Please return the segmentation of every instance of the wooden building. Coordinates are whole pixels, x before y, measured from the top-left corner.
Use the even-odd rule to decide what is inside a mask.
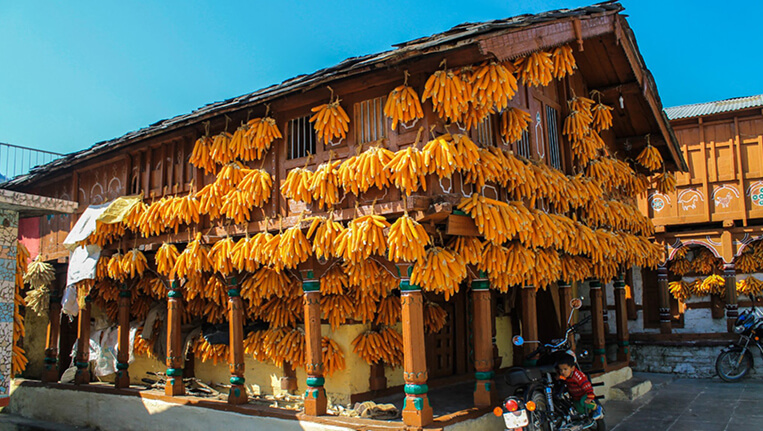
[[[668,260],[655,271],[643,271],[643,309],[635,323],[634,331],[643,334],[657,331],[661,334],[636,335],[645,346],[667,346],[704,348],[704,354],[695,354],[696,358],[707,364],[694,366],[704,374],[713,374],[712,363],[718,347],[729,343],[732,324],[738,314],[738,308],[751,306],[748,293],[760,293],[756,277],[750,274],[760,273],[760,265],[755,251],[763,230],[763,203],[761,191],[763,184],[763,96],[753,96],[668,108],[667,113],[690,171],[677,175],[676,191],[664,193],[653,188],[639,203],[642,211],[650,217],[656,228],[655,239],[666,246]],[[666,366],[677,366],[675,362],[667,361]],[[650,362],[646,355],[643,362]]]
[[[339,400],[368,399],[392,390],[405,391],[404,424],[416,427],[433,421],[427,386],[458,376],[475,376],[474,404],[483,407],[496,403],[495,371],[525,360],[510,344],[511,335],[522,332],[526,339],[550,339],[563,331],[573,285],[587,277],[611,279],[633,264],[647,265],[661,259],[647,239],[652,226],[638,213],[633,195],[643,190],[649,170],[633,162],[649,144],[670,171],[686,169],[680,149],[662,109],[659,96],[619,3],[607,2],[593,6],[456,26],[448,31],[400,44],[388,52],[347,59],[338,65],[248,94],[207,106],[70,155],[11,181],[6,187],[79,202],[79,214],[40,219],[40,254],[58,267],[63,281],[69,253],[61,244],[83,210],[127,195],[142,195],[147,215],[122,229],[101,225],[94,235],[104,246],[103,256],[146,256],[149,268],[142,277],[127,276],[123,284],[113,281],[112,266],[94,287],[82,286],[93,305],[80,313],[79,338],[87,339],[89,313],[104,309],[119,322],[120,347],[126,343],[128,322],[152,305],[167,303],[167,395],[183,394],[179,376],[193,374],[230,376],[229,403],[245,403],[245,383],[279,372],[283,389],[305,393],[306,415],[326,414],[326,393]],[[197,222],[178,221],[179,202],[187,198],[209,203],[216,184],[240,170],[272,180],[243,221],[201,210]],[[229,349],[216,349],[201,339],[194,346],[230,363],[230,370],[210,364],[197,349],[195,359],[182,362],[180,325],[182,317],[229,325]],[[206,247],[222,251],[204,272],[204,285],[162,270],[159,256],[171,247],[188,254]],[[387,166],[385,171],[354,170],[340,182],[340,169],[368,152],[390,157],[407,151],[404,162],[419,154],[427,160],[411,178]],[[237,152],[218,166],[199,159],[219,157],[243,133],[267,122],[281,134],[250,158]],[[365,239],[363,247],[320,256],[315,249],[319,233],[310,228],[316,220],[327,230],[332,221]],[[384,113],[388,101],[403,83],[425,98],[420,117],[399,124]],[[310,118],[321,104],[336,110],[336,99],[349,118],[346,136],[329,140]],[[249,327],[255,321],[297,336],[294,346],[276,354],[280,368],[257,365],[275,346]],[[52,307],[44,381],[56,381],[69,348],[57,344],[59,311]],[[219,269],[232,254],[233,244],[263,238],[280,237],[279,247],[254,249],[253,266]],[[605,367],[602,293],[594,288],[591,293],[597,366]],[[404,247],[392,247],[394,224],[404,218],[426,236],[423,256],[409,234]],[[593,105],[612,114],[612,123],[593,127],[590,118],[577,133],[569,131],[571,118]],[[626,364],[628,332],[623,288],[617,293],[617,328]],[[347,367],[327,377],[322,350],[334,349],[333,341],[342,352]],[[117,388],[141,378],[127,362],[125,348],[118,359]],[[371,288],[356,280],[327,294],[327,275],[342,268],[339,278],[361,274]],[[462,95],[434,104],[426,93],[432,81]],[[255,275],[286,277],[283,295],[259,295],[269,281]],[[513,76],[482,87],[474,77],[491,67]],[[395,285],[367,303],[366,290],[390,281]],[[79,355],[77,383],[88,383],[87,357]],[[482,210],[501,214],[502,228],[480,216]],[[300,189],[295,177],[306,172],[315,186]],[[341,295],[349,298],[355,314],[340,312]],[[287,234],[297,238],[295,250],[283,251]],[[309,251],[299,250],[305,232],[313,245]],[[437,150],[462,162],[441,163]],[[339,234],[322,245],[329,248],[346,239]],[[522,112],[527,125],[506,116]],[[415,261],[386,255],[394,249]],[[407,187],[411,180],[423,182],[421,187]],[[238,182],[227,193],[245,188]],[[395,307],[382,312],[385,300]],[[488,259],[488,248],[500,258]],[[209,163],[211,172],[198,168]]]

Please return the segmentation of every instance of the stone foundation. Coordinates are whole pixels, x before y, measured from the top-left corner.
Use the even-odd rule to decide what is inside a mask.
[[[674,346],[637,344],[632,346],[632,358],[635,363],[632,367],[634,371],[664,373],[674,374],[682,377],[701,378],[708,378],[716,376],[715,361],[724,346]],[[763,379],[763,373],[756,373],[754,368],[746,378],[752,378]],[[758,366],[762,363],[759,354],[753,352],[754,364]]]

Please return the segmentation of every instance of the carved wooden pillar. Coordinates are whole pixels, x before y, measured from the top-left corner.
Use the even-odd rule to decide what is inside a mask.
[[[534,286],[525,286],[521,289],[522,311],[522,337],[527,341],[538,341],[538,326],[537,317],[536,294],[537,292]],[[528,353],[534,350],[538,346],[533,343],[526,343],[523,348],[523,356],[525,365],[535,365],[537,359],[530,359],[526,357]]]
[[[473,308],[474,356],[476,385],[474,393],[474,400],[475,406],[480,407],[494,406],[498,402],[497,390],[494,380],[495,375],[494,368],[494,360],[492,340],[493,325],[492,312],[492,297],[489,287],[489,283],[484,272],[480,271],[478,279],[472,280],[471,285]]]
[[[230,380],[231,386],[228,397],[228,404],[243,404],[248,402],[248,398],[244,384],[245,382],[244,374],[245,370],[243,340],[243,304],[240,294],[240,289],[237,285],[237,279],[233,276],[229,281],[229,289],[228,291],[229,299],[229,366],[231,375]]]
[[[321,318],[320,295],[320,282],[316,279],[312,270],[303,270],[303,277],[304,306],[305,324],[307,390],[305,395],[304,406],[306,415],[316,416],[325,415],[327,410],[327,399],[324,387],[325,381],[323,372],[322,353]]]
[[[59,380],[58,357],[58,350],[61,314],[61,296],[57,290],[53,290],[50,295],[49,316],[49,321],[47,331],[44,365],[44,369],[41,378],[42,382],[56,382]]]
[[[167,380],[165,384],[165,394],[168,396],[180,396],[185,394],[185,388],[183,382],[184,367],[181,326],[182,308],[182,292],[178,281],[173,280],[168,293],[167,340],[167,352],[166,357],[167,373]]]
[[[670,302],[669,298],[668,275],[667,267],[663,265],[659,265],[657,271],[657,275],[659,299],[660,332],[664,334],[668,334],[672,332],[671,323]]]
[[[724,264],[724,275],[726,294],[726,307],[727,329],[728,332],[733,333],[734,326],[738,315],[737,293],[736,288],[736,278],[735,265],[732,263],[728,264]]]
[[[87,384],[90,382],[89,365],[89,351],[90,329],[90,315],[91,299],[89,295],[85,299],[86,307],[79,310],[78,321],[78,331],[77,354],[75,360],[76,369],[74,384]]]
[[[614,283],[614,294],[616,313],[616,325],[618,350],[617,357],[618,361],[629,363],[631,357],[629,345],[628,318],[628,314],[626,304],[626,295],[625,282],[622,274],[620,274]]]
[[[117,368],[115,384],[115,388],[129,388],[130,380],[128,369],[129,365],[129,338],[130,326],[129,322],[130,318],[130,304],[131,294],[130,290],[126,284],[122,284],[119,294],[118,303],[118,340],[117,363]]]
[[[402,414],[404,424],[410,427],[423,427],[433,422],[433,412],[429,403],[427,382],[428,378],[426,359],[423,314],[423,298],[420,286],[410,284],[411,264],[399,264],[398,269],[401,276],[400,280],[404,358],[405,401]]]
[[[607,364],[604,326],[603,315],[602,286],[600,280],[596,279],[590,280],[590,297],[592,320],[593,354],[593,361],[594,369],[601,368],[605,368]]]
[[[563,337],[567,328],[570,323],[571,312],[572,310],[570,303],[572,299],[572,289],[570,284],[565,282],[560,281],[558,284],[559,299],[560,307],[560,316],[561,320],[560,329],[561,333],[560,336]],[[573,352],[575,348],[575,340],[573,335],[570,341]]]

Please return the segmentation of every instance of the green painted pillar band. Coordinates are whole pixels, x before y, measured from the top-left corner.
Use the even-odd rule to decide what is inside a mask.
[[[238,284],[237,277],[234,276],[229,279],[228,284],[230,286],[236,286]]]
[[[590,288],[593,289],[600,289],[601,287],[601,281],[597,279],[592,279],[590,282]]]
[[[593,349],[593,353],[597,355],[605,355],[606,353],[606,349]]]
[[[124,298],[130,298],[131,296],[131,292],[128,290],[121,290],[119,293],[119,297]]]
[[[127,363],[117,363],[116,366],[117,369],[120,370],[126,370],[129,368],[129,364]]]
[[[230,379],[230,383],[233,385],[244,385],[245,381],[245,378],[243,377],[235,376],[231,376]]]
[[[170,290],[168,293],[168,297],[170,298],[174,298],[181,299],[182,297],[182,293],[178,290]]]
[[[77,368],[84,369],[82,368],[87,368],[89,364],[89,362],[76,362],[75,364]]]
[[[303,282],[302,286],[303,292],[311,292],[320,291],[320,282],[317,280],[307,280]]]
[[[428,385],[424,384],[406,384],[404,387],[404,392],[409,395],[420,395],[428,393]]]
[[[617,342],[618,345],[624,347],[629,346],[629,341],[627,340],[622,340]]]
[[[57,362],[57,358],[45,357],[44,359],[44,363],[49,364],[56,364]]]
[[[495,377],[495,373],[493,371],[490,371],[486,372],[475,372],[475,378],[478,380],[491,380]]]
[[[168,376],[175,377],[179,377],[183,375],[183,369],[181,368],[168,368],[166,372],[167,377]]]
[[[320,387],[324,386],[325,382],[325,378],[321,377],[307,377],[306,382],[307,386],[312,387]]]
[[[236,297],[240,296],[240,290],[238,289],[229,289],[228,292],[229,297]]]
[[[401,279],[399,286],[401,291],[421,291],[421,287],[417,285],[413,284],[412,285],[408,279]]]
[[[490,287],[489,281],[486,279],[476,279],[471,282],[471,289],[474,291],[485,291],[489,290],[489,285]]]
[[[169,287],[173,290],[176,290],[180,288],[180,285],[178,280],[172,280],[171,283],[171,287]]]
[[[467,214],[462,210],[456,209],[452,211],[453,216],[454,215],[461,215],[466,216]]]

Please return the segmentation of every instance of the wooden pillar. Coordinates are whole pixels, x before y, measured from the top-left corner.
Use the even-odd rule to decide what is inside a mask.
[[[660,332],[664,334],[668,334],[672,332],[671,323],[670,302],[669,298],[668,275],[667,267],[663,265],[659,265],[657,271],[657,276],[659,299]]]
[[[558,285],[559,300],[560,306],[560,315],[561,321],[560,327],[561,337],[563,337],[566,330],[572,322],[570,320],[572,309],[570,305],[572,298],[572,289],[570,284],[565,282],[559,282]],[[575,340],[573,335],[570,341],[573,352],[575,348]]]
[[[369,387],[371,391],[383,390],[387,388],[387,379],[385,373],[385,366],[383,361],[370,365],[370,370]]]
[[[612,331],[610,331],[608,307],[608,302],[606,290],[608,282],[603,282],[601,288],[602,296],[601,294],[602,302],[602,313],[603,329],[605,338]]]
[[[45,350],[44,367],[41,378],[42,382],[57,382],[59,379],[58,356],[58,350],[61,315],[61,297],[58,291],[52,291],[50,295],[49,316],[49,320],[48,324]]]
[[[185,388],[183,382],[184,369],[183,348],[181,328],[182,306],[182,293],[178,280],[173,280],[168,292],[167,339],[167,352],[166,357],[167,373],[166,371],[167,379],[165,385],[165,394],[168,396],[181,396],[185,394]]]
[[[726,309],[727,331],[732,334],[738,314],[735,265],[732,263],[724,264],[724,275],[726,294]]]
[[[590,297],[592,320],[593,354],[593,363],[594,369],[604,369],[607,364],[604,326],[603,315],[602,286],[600,280],[593,278],[590,282]]]
[[[327,410],[327,399],[324,387],[325,381],[323,372],[322,353],[321,318],[320,295],[320,281],[316,279],[312,270],[303,271],[304,312],[306,351],[306,381],[307,389],[305,395],[304,406],[306,415],[315,416],[325,415]]]
[[[91,299],[89,295],[85,299],[86,307],[79,310],[78,321],[78,333],[77,352],[75,360],[76,370],[74,383],[79,385],[82,384],[87,384],[90,382],[89,363],[90,318]]]
[[[423,298],[420,286],[410,284],[411,264],[399,264],[401,298],[404,359],[405,402],[402,414],[404,425],[411,427],[424,427],[433,422],[433,412],[429,403],[427,382],[428,376],[426,358],[423,316]]]
[[[131,293],[126,283],[122,285],[119,293],[118,304],[118,340],[117,363],[117,370],[116,374],[115,387],[119,389],[130,387],[130,379],[128,370],[129,364],[129,356],[130,306]]]
[[[474,394],[474,403],[476,407],[485,407],[497,405],[498,400],[497,390],[494,380],[495,376],[492,337],[494,323],[492,316],[492,295],[489,289],[489,283],[484,272],[480,271],[479,278],[472,280],[471,285],[473,308],[474,359],[476,384]]]
[[[618,343],[617,361],[629,363],[631,357],[629,345],[628,318],[628,314],[626,304],[626,295],[625,282],[622,274],[614,281],[614,293],[616,317],[617,345]]]
[[[296,372],[290,362],[284,361],[282,366],[284,375],[280,379],[280,385],[281,389],[290,393],[297,391],[298,387],[296,377]]]
[[[244,374],[245,370],[243,340],[243,304],[240,294],[240,289],[237,285],[237,279],[233,276],[229,281],[229,289],[228,291],[229,299],[229,367],[231,376],[230,379],[231,386],[228,397],[228,404],[243,404],[248,402],[248,398],[244,384],[245,382]]]
[[[534,286],[525,286],[521,289],[522,311],[522,337],[527,341],[533,342],[538,341],[538,324],[537,319],[536,290]],[[528,353],[534,350],[539,346],[535,343],[525,343],[523,349],[523,357],[524,365],[530,366],[536,363],[537,359],[529,359],[526,357]]]

